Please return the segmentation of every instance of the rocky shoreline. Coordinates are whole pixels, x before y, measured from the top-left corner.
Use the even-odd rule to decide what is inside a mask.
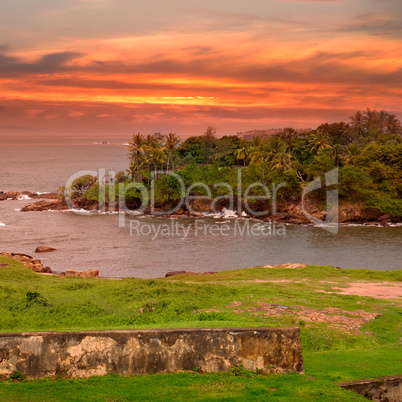
[[[385,226],[396,223],[402,222],[402,217],[395,217],[383,213],[376,209],[365,209],[356,204],[340,204],[338,212],[338,222],[348,224],[348,223],[363,224],[375,226]],[[248,215],[243,212],[242,217],[251,217],[266,221],[288,224],[312,225],[312,223],[306,216],[300,203],[295,202],[279,203],[275,213],[272,213],[271,206],[268,202],[262,202],[253,206],[257,212],[268,211],[269,212],[261,216],[252,216]],[[56,193],[35,193],[27,191],[19,192],[12,191],[8,192],[0,192],[0,201],[12,200],[39,199],[40,201],[28,203],[21,209],[21,212],[65,211],[70,209],[64,200]],[[190,202],[191,211],[184,207],[180,208],[172,214],[168,212],[166,215],[178,218],[192,218],[205,217],[206,214],[212,214],[212,200],[207,200],[197,199]],[[305,204],[305,208],[310,215],[315,218],[324,221],[326,217],[326,211],[318,207],[314,200],[310,200]],[[74,201],[75,208],[99,213],[99,206],[97,202],[87,200],[82,198]],[[149,207],[144,210],[144,215],[155,216],[160,216],[173,209],[172,203],[167,203],[164,205],[157,205],[152,210]],[[224,216],[224,212],[228,210],[229,205],[224,202],[218,202],[215,206],[217,212]],[[104,211],[109,212],[119,212],[118,205],[115,203],[110,205],[105,205]],[[242,205],[240,210],[245,211],[244,205]],[[232,217],[237,217],[234,213]]]
[[[39,274],[44,274],[57,275],[63,277],[80,277],[85,278],[98,277],[100,271],[96,270],[76,271],[71,269],[66,271],[59,274],[53,272],[51,268],[42,264],[41,260],[35,258],[26,254],[10,252],[0,252],[0,257],[4,257],[13,259],[22,263],[26,268]],[[49,247],[39,246],[35,251],[36,253],[42,252],[57,251]],[[8,268],[9,264],[0,264],[0,269]],[[38,251],[39,248],[46,249],[46,251]]]

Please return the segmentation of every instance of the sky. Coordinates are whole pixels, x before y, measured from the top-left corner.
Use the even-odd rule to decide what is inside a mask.
[[[402,120],[402,6],[399,0],[146,0],[0,0],[0,136],[87,136],[103,138],[129,138],[133,133],[175,132],[184,137],[203,134],[209,124],[216,127],[218,136],[235,134],[240,131],[278,127],[314,128],[323,122],[347,121],[353,112],[368,107],[394,113]]]

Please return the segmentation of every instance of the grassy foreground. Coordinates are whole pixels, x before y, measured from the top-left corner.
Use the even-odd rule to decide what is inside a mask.
[[[341,401],[364,400],[359,396],[337,387],[335,382],[402,374],[402,365],[399,341],[401,325],[401,307],[397,299],[382,299],[334,293],[337,288],[347,288],[351,282],[398,282],[402,280],[402,271],[346,270],[323,266],[311,266],[299,269],[252,268],[202,276],[177,276],[169,278],[146,280],[129,278],[120,280],[69,278],[42,276],[28,270],[12,259],[0,258],[0,263],[9,263],[11,267],[0,270],[0,332],[57,330],[64,331],[100,329],[151,328],[278,326],[285,325],[300,326],[306,374],[277,375],[267,376],[246,372],[211,374],[188,373],[126,377],[112,375],[81,380],[51,379],[36,381],[0,382],[0,400],[24,401],[51,400],[102,400],[109,401],[132,400],[181,400],[188,399],[211,400],[316,400]],[[362,311],[378,315],[357,329],[345,324],[342,318],[358,318]],[[265,307],[277,305],[287,307],[278,314]],[[328,306],[336,309],[327,312]],[[334,317],[341,319],[333,322]]]

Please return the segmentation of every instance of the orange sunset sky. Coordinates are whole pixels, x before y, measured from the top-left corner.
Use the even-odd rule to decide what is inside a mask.
[[[216,126],[218,135],[230,134],[251,129],[291,126],[299,128],[315,127],[322,122],[346,121],[355,110],[369,107],[394,113],[402,120],[402,0],[208,0],[182,1],[150,0],[146,1],[112,0],[2,0],[0,4],[0,136],[80,135],[123,138],[139,131],[146,133],[175,131],[183,137],[202,134],[208,125]]]

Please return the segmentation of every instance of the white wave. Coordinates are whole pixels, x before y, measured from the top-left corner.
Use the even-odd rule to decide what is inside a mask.
[[[0,220],[0,227],[5,227],[6,225],[2,222]]]
[[[222,212],[221,213],[221,217],[224,218],[237,218],[238,216],[238,214],[234,211],[229,209],[223,208]]]
[[[314,223],[314,226],[319,227],[325,228],[328,227],[336,227],[340,225],[337,223],[322,222],[320,223]]]
[[[94,213],[91,211],[86,210],[81,208],[82,209],[69,209],[65,211],[68,212],[72,212],[83,215],[89,215]]]
[[[31,199],[28,195],[22,194],[18,196],[17,199],[17,200],[21,201],[22,200],[29,200]]]
[[[91,211],[94,213],[100,215],[115,215],[119,213],[118,211],[104,211],[94,210],[96,211]]]
[[[50,194],[50,192],[36,192],[37,195]]]

